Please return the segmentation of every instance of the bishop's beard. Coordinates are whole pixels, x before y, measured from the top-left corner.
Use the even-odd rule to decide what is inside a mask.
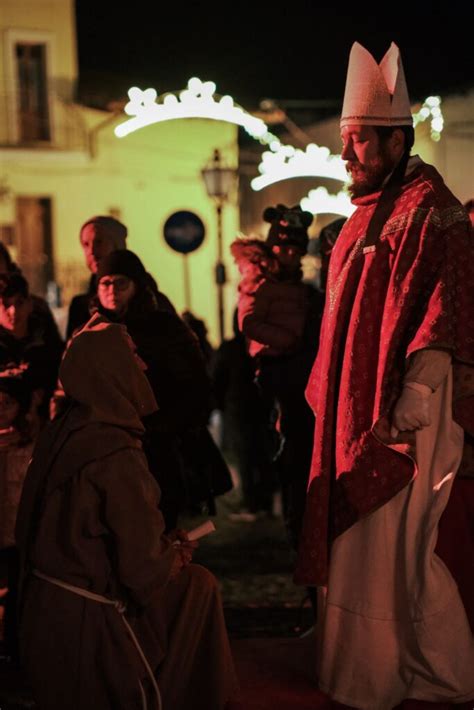
[[[396,167],[396,163],[390,155],[381,147],[379,155],[368,164],[363,165],[358,161],[348,161],[346,166],[351,176],[352,180],[348,187],[348,190],[352,198],[357,198],[365,196],[381,190],[385,180]]]

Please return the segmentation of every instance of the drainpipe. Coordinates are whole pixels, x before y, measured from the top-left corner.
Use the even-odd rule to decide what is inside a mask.
[[[88,135],[88,151],[91,159],[95,159],[97,156],[97,139],[99,132],[111,124],[122,114],[124,104],[116,102],[113,107],[113,113],[89,130]]]

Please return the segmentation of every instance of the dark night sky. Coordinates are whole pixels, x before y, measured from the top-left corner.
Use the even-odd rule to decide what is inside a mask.
[[[270,97],[278,100],[297,99],[307,103],[342,99],[348,56],[353,40],[359,41],[380,60],[393,39],[401,48],[410,95],[413,101],[452,89],[461,89],[474,84],[472,11],[465,13],[458,2],[438,3],[442,10],[434,11],[432,2],[386,3],[384,12],[390,14],[390,20],[382,19],[382,11],[360,2],[348,6],[334,1],[321,9],[319,1],[286,0],[283,9],[265,1],[222,3],[219,9],[204,0],[200,3],[169,0],[132,2],[127,6],[105,0],[76,0],[80,71],[80,90],[82,98],[90,103],[123,98],[128,87],[135,84],[143,88],[153,86],[159,93],[184,88],[188,78],[192,75],[216,82],[218,94],[228,93],[248,109],[256,108],[260,99]]]

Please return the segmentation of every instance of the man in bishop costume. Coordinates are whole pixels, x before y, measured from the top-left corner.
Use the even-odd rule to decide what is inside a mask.
[[[379,65],[365,48],[356,42],[351,49],[341,123],[343,154],[352,181],[349,189],[357,210],[345,224],[332,253],[319,351],[305,392],[317,418],[304,524],[295,577],[299,583],[318,586],[320,593],[317,671],[320,687],[336,701],[359,709],[388,710],[408,698],[437,703],[459,704],[474,699],[474,642],[461,589],[435,550],[440,519],[448,505],[456,477],[473,477],[472,460],[464,449],[474,433],[474,242],[468,216],[434,167],[409,154],[415,138],[408,94],[398,46],[392,44]]]

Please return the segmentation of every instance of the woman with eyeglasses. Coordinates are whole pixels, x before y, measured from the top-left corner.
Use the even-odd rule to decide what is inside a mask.
[[[148,422],[144,445],[150,468],[162,490],[161,506],[168,530],[176,527],[178,515],[187,502],[188,493],[186,489],[182,459],[180,436],[192,428],[206,426],[210,408],[210,383],[196,338],[177,314],[164,312],[158,308],[155,297],[149,286],[149,277],[140,259],[130,250],[117,250],[102,259],[97,272],[97,294],[92,303],[92,312],[99,312],[112,322],[124,324],[136,346],[138,354],[147,366],[146,372],[160,409]]]

